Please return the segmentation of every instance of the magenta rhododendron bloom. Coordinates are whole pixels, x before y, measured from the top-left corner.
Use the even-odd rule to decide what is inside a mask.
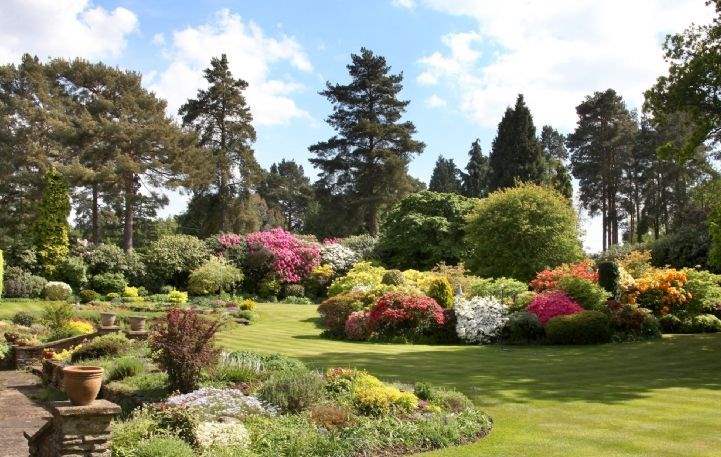
[[[543,326],[552,318],[561,315],[566,315],[578,313],[584,311],[582,307],[562,291],[553,291],[537,295],[527,307],[527,311],[536,315]]]
[[[353,340],[366,340],[370,335],[368,311],[357,311],[350,314],[345,323],[345,333],[348,339]]]
[[[232,233],[223,233],[218,236],[218,243],[225,249],[239,245],[243,242],[243,237],[240,235]]]
[[[271,230],[251,233],[245,237],[249,252],[262,248],[266,249],[272,253],[274,257],[272,268],[282,282],[289,283],[297,283],[310,274],[313,268],[320,263],[320,253],[317,245],[305,242],[297,238],[292,234],[280,228],[276,228]]]

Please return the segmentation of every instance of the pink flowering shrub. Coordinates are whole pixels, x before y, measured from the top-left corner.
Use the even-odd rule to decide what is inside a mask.
[[[222,248],[227,249],[236,246],[240,244],[244,241],[242,236],[237,234],[231,233],[223,233],[217,236],[218,242]]]
[[[245,240],[247,244],[249,254],[264,249],[272,253],[272,263],[271,268],[281,282],[286,283],[297,283],[309,275],[320,262],[320,254],[318,246],[298,239],[292,234],[280,228],[276,228],[271,230],[251,233],[246,236]]]
[[[418,336],[428,336],[439,330],[445,322],[444,309],[433,299],[426,296],[418,296],[395,292],[388,292],[379,298],[369,311],[369,324],[372,331],[386,337],[399,336],[412,338]]]
[[[366,311],[355,311],[349,315],[345,323],[345,334],[348,339],[357,341],[366,340],[370,336],[369,317],[369,313]]]
[[[542,325],[545,325],[551,318],[562,315],[576,314],[585,310],[582,307],[563,292],[559,291],[552,291],[537,295],[527,307],[527,311],[536,315]]]

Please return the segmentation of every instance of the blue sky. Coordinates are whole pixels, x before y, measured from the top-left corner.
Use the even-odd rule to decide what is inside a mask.
[[[228,53],[234,75],[249,81],[248,99],[254,114],[258,138],[255,148],[257,159],[266,167],[284,157],[307,163],[308,146],[333,134],[324,122],[331,105],[317,93],[326,81],[347,82],[346,68],[350,54],[364,46],[386,57],[394,72],[404,72],[403,98],[411,100],[406,118],[416,124],[419,139],[428,144],[425,152],[411,163],[410,173],[427,182],[438,154],[453,158],[462,167],[472,140],[479,138],[487,155],[502,113],[520,91],[525,94],[538,128],[547,123],[566,133],[572,130],[575,122],[574,108],[587,94],[613,86],[633,109],[641,105],[643,92],[665,68],[660,47],[665,34],[683,29],[691,22],[707,22],[712,13],[702,0],[551,0],[433,0],[307,1],[277,0],[252,1],[88,0],[1,0],[0,5],[0,63],[17,61],[24,51],[41,56],[86,57],[142,72],[146,86],[168,101],[171,114],[203,84],[201,72],[212,56]],[[584,216],[585,244],[588,250],[599,250],[601,239],[598,221]],[[167,214],[183,211],[185,198],[173,193]]]

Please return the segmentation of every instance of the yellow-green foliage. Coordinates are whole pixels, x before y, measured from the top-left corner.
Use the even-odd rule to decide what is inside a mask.
[[[429,281],[428,288],[426,292],[427,296],[432,298],[441,306],[445,308],[450,308],[453,306],[454,298],[454,292],[449,280],[443,276],[438,276],[433,278]]]
[[[355,377],[353,381],[352,396],[354,406],[360,413],[370,415],[376,415],[376,416],[388,414],[392,410],[397,410],[405,412],[410,412],[418,406],[418,399],[412,392],[404,392],[394,386],[385,384],[375,377],[363,372],[359,372]]]
[[[52,277],[61,263],[66,259],[69,253],[69,240],[68,235],[69,229],[67,221],[70,211],[70,202],[67,182],[58,172],[51,170],[45,176],[43,182],[43,195],[37,209],[37,218],[35,224],[35,241],[39,262],[43,267],[46,276]]]
[[[382,267],[375,267],[369,262],[358,262],[351,268],[345,276],[335,279],[328,290],[328,295],[331,296],[344,292],[348,292],[357,286],[361,286],[369,288],[380,288],[383,286],[382,282],[383,276],[386,270]]]
[[[2,297],[3,289],[3,283],[4,265],[3,252],[4,251],[0,250],[0,297]]]
[[[128,298],[132,298],[139,297],[139,291],[137,287],[133,287],[127,286],[123,289],[122,297]]]
[[[185,304],[188,300],[188,296],[187,292],[180,291],[176,290],[173,290],[168,293],[168,302],[175,304]]]
[[[239,269],[232,265],[222,258],[212,257],[190,274],[188,282],[188,291],[194,295],[209,295],[221,292],[229,292],[235,289],[239,283],[243,280],[243,274]]]
[[[250,299],[244,299],[239,305],[239,309],[246,311],[253,311],[257,307],[257,303],[254,300]]]

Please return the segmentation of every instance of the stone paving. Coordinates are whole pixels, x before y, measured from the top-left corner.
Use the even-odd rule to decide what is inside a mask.
[[[22,371],[0,371],[0,457],[27,457],[29,454],[27,441],[22,432],[26,432],[31,436],[52,417],[48,411],[30,397],[39,392],[41,388],[38,378],[33,374]]]

